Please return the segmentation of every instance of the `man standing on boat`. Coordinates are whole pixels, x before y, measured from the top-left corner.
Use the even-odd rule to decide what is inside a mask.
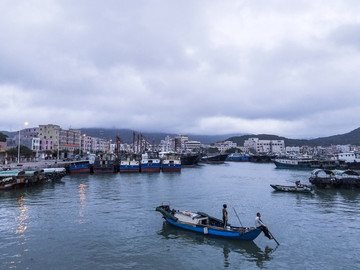
[[[228,217],[228,213],[226,207],[227,209],[227,205],[225,204],[223,204],[222,215],[223,213],[222,218],[223,216],[224,229],[227,225]]]
[[[257,216],[255,219],[255,226],[264,232],[265,236],[269,238],[271,241],[273,238],[270,234],[268,229],[265,225],[260,218],[261,216],[261,215],[258,211]]]

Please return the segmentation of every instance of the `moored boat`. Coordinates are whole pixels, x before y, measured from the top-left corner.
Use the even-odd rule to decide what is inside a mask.
[[[200,161],[204,163],[211,164],[223,164],[225,161],[228,155],[229,154],[216,154],[218,155],[206,156],[202,157]]]
[[[331,170],[317,169],[312,171],[311,176],[309,179],[310,183],[320,188],[345,188],[349,189],[356,188],[360,188],[360,175],[357,171],[349,170]]]
[[[120,163],[120,167],[119,169],[120,173],[139,172],[140,172],[140,161],[135,159],[136,158],[130,159],[132,158],[126,158],[128,159],[121,160]]]
[[[266,154],[264,155],[249,155],[249,161],[255,163],[267,163],[274,162],[272,161],[276,158],[275,157],[274,155]]]
[[[67,167],[68,172],[72,174],[90,173],[91,171],[91,164],[90,166],[89,160],[82,160],[78,161],[72,161]]]
[[[157,207],[156,206],[156,211],[160,212],[165,220],[172,225],[184,229],[203,234],[221,237],[229,239],[246,240],[253,240],[261,233],[260,229],[253,227],[238,227],[229,225],[225,227],[223,221],[219,219],[212,217],[205,213],[201,212],[194,213],[192,212],[175,210],[173,209],[171,210],[169,205],[162,205]]]
[[[140,168],[141,172],[160,172],[160,159],[158,153],[154,152],[148,152],[143,154],[142,155],[142,156]]]
[[[278,169],[292,169],[309,170],[313,170],[318,168],[329,169],[333,169],[346,168],[345,161],[344,161],[329,159],[322,159],[300,158],[278,158],[274,160],[274,163]]]
[[[167,152],[165,153],[160,153],[161,161],[161,170],[164,172],[180,172],[181,170],[181,160],[179,155],[175,153],[171,152]]]
[[[118,167],[117,166],[118,162],[117,161],[117,157],[113,154],[100,154],[98,155],[97,155],[94,161],[93,168],[93,172],[94,174],[101,173],[113,173],[117,172]]]
[[[8,190],[21,187],[26,185],[25,172],[24,170],[11,170],[7,171],[0,171],[0,190]]]
[[[242,162],[246,162],[249,161],[249,155],[245,154],[237,153],[233,153],[227,156],[226,161]]]
[[[197,165],[201,158],[201,153],[196,153],[188,152],[186,153],[182,153],[181,156],[181,163],[182,167],[192,167]]]

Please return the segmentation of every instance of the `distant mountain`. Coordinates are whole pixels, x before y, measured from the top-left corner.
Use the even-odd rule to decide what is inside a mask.
[[[12,137],[16,135],[17,132],[12,132],[4,131],[0,131],[0,133],[4,133],[2,134],[9,136],[7,137]]]
[[[133,130],[125,129],[116,129],[94,128],[81,128],[81,133],[89,136],[101,138],[108,140],[112,139],[115,143],[116,136],[120,137],[121,141],[127,143],[132,143],[133,139]],[[222,135],[196,135],[188,134],[190,135],[183,134],[189,137],[189,140],[199,141],[204,144],[209,144],[217,142],[226,140],[229,136],[233,136],[232,134]],[[166,136],[174,137],[179,134],[169,133],[143,132],[142,133],[135,131],[136,137],[141,134],[150,143],[159,144],[161,140],[165,139]]]
[[[255,135],[250,135],[236,136],[228,138],[227,140],[232,141],[236,143],[241,146],[243,146],[245,140],[256,137],[262,140],[284,140],[286,146],[322,146],[341,145],[345,145],[349,144],[354,145],[360,145],[360,127],[348,133],[340,135],[336,135],[327,137],[323,137],[312,139],[289,139],[284,137],[280,137],[276,135],[263,134]]]
[[[232,134],[222,135],[207,135],[185,134],[191,140],[199,141],[204,144],[208,144],[230,140],[237,143],[239,145],[243,147],[244,141],[252,137],[256,137],[262,140],[284,140],[286,146],[320,146],[343,145],[349,144],[354,145],[360,145],[360,128],[358,128],[348,133],[326,137],[321,137],[313,139],[291,139],[275,135],[266,134],[250,135],[236,135]],[[112,139],[114,143],[117,136],[121,138],[122,142],[127,143],[132,143],[133,139],[133,130],[127,129],[117,129],[95,128],[81,128],[81,133],[89,135],[89,136],[102,138],[108,140]],[[137,140],[137,134],[142,134],[142,136],[146,138],[148,142],[158,144],[167,136],[174,137],[179,134],[170,133],[142,132],[142,133],[135,131]],[[16,135],[16,132],[0,131],[0,132],[9,137]]]

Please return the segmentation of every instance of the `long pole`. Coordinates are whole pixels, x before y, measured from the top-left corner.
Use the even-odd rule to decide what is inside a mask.
[[[242,227],[243,227],[243,226],[237,213],[237,212],[233,206],[233,209]]]
[[[270,235],[272,237],[277,244],[277,245],[281,245],[280,244],[268,229],[269,236]],[[260,221],[262,222],[261,218]]]
[[[277,244],[277,245],[281,245],[280,244],[272,234],[270,231],[268,231],[270,235],[274,240]]]

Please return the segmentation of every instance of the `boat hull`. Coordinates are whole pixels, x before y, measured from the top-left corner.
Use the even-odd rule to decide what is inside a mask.
[[[91,169],[90,171],[90,167],[71,167],[70,165],[70,169],[69,169],[71,174],[75,174],[90,173]]]
[[[146,165],[142,165],[141,168],[141,172],[147,173],[148,172],[152,173],[156,173],[160,172],[160,164],[156,166],[154,165],[150,166]]]
[[[88,161],[83,162],[83,161],[81,162],[77,162],[73,163],[68,166],[68,172],[72,174],[90,173],[91,171],[91,167]]]
[[[120,173],[133,173],[131,172],[137,173],[141,170],[140,169],[139,165],[121,165],[120,168]]]
[[[162,171],[165,172],[181,172],[181,165],[165,165],[167,166],[162,166]]]
[[[192,167],[197,165],[201,158],[201,154],[185,154],[181,155],[181,165],[187,167]]]
[[[219,154],[221,155],[211,156],[203,157],[201,160],[201,162],[209,164],[223,164],[226,160],[228,156],[228,154]]]
[[[226,230],[214,229],[208,226],[204,226],[190,225],[179,223],[171,219],[166,217],[165,220],[172,225],[183,229],[199,233],[204,234],[220,237],[229,239],[244,240],[251,241],[258,237],[258,236],[261,232],[261,230],[256,228],[250,231],[245,233],[241,233],[228,230]]]
[[[286,192],[303,193],[309,193],[313,191],[312,187],[303,185],[304,186],[299,187],[293,186],[273,185],[272,184],[270,185],[275,191]]]

